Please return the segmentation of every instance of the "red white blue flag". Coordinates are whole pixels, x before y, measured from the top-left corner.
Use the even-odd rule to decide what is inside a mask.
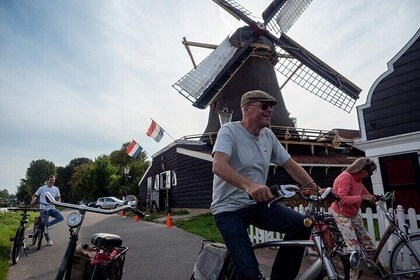
[[[135,158],[141,153],[142,149],[142,148],[137,142],[133,140],[130,144],[126,151],[127,154],[133,158]]]
[[[158,142],[162,139],[164,130],[153,120],[147,132],[147,136],[151,137],[152,138],[157,142]]]

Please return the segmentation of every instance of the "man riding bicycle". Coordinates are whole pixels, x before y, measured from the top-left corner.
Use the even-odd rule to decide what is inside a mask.
[[[253,90],[244,94],[241,100],[242,120],[225,124],[220,128],[212,154],[214,178],[213,185],[213,198],[211,209],[230,255],[236,268],[237,278],[242,280],[246,279],[253,280],[259,279],[258,263],[254,254],[247,230],[248,226],[252,224],[262,229],[286,233],[284,240],[302,240],[309,239],[311,230],[303,225],[304,216],[296,211],[279,204],[275,204],[268,208],[268,203],[275,198],[266,185],[270,162],[282,166],[297,182],[304,186],[308,186],[317,191],[317,186],[307,172],[293,160],[270,129],[273,108],[277,103],[274,97],[260,90]],[[279,279],[286,280],[295,278],[299,270],[304,248],[281,247],[276,257],[270,279]]]
[[[45,195],[48,191],[57,201],[61,201],[60,191],[59,191],[58,187],[54,186],[55,181],[55,177],[51,174],[48,178],[47,184],[39,188],[34,194],[32,198],[31,204],[33,205],[37,202],[37,197],[39,197],[40,206],[41,212],[41,216],[46,214],[46,224],[45,237],[47,241],[47,246],[52,246],[53,244],[48,232],[48,227],[49,227],[64,220],[63,215],[57,210],[53,204],[47,203]],[[48,221],[50,216],[55,219]]]

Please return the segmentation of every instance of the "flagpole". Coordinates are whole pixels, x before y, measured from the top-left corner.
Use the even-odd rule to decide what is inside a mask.
[[[162,128],[163,127],[159,125],[160,128],[174,141],[176,141],[166,130]],[[158,123],[151,118],[151,120],[155,122],[156,124]]]

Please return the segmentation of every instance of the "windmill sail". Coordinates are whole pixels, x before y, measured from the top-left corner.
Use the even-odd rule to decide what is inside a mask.
[[[306,9],[310,4],[313,0],[289,0],[282,5],[272,17],[273,18],[269,19],[267,14],[269,13],[268,7],[263,13],[263,18],[266,23],[267,29],[274,33],[279,35],[282,33],[286,33],[295,22]]]
[[[173,87],[190,101],[194,103],[202,94],[204,91],[212,82],[233,56],[238,48],[230,44],[228,36],[215,50],[194,69],[192,70],[174,84]]]

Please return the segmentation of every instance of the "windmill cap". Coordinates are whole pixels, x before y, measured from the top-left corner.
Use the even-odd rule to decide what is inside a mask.
[[[272,96],[261,90],[251,90],[253,91],[249,91],[242,95],[241,100],[241,108],[253,102],[259,101],[262,102],[268,102],[272,104],[272,105],[276,105],[277,103],[276,99]]]

